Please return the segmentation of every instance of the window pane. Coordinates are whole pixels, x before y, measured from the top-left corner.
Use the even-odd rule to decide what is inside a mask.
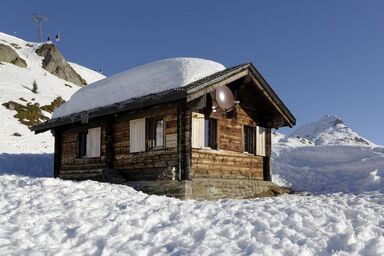
[[[217,120],[215,119],[209,118],[211,119],[205,119],[204,126],[204,145],[205,147],[209,147],[215,149],[217,148]]]
[[[210,140],[209,138],[210,143],[210,147],[214,149],[217,149],[217,120],[215,119],[210,119]]]
[[[156,142],[155,146],[157,147],[161,147],[163,146],[164,130],[164,122],[163,120],[159,120],[155,122],[155,130]]]
[[[255,127],[248,126],[244,126],[244,151],[249,153],[254,154],[255,152]]]
[[[210,133],[209,124],[209,119],[205,119],[204,126],[204,146],[206,147],[210,147],[209,138],[209,131]]]
[[[86,145],[87,141],[86,140],[87,136],[87,132],[83,131],[85,132],[80,132],[78,136],[79,137],[78,154],[79,157],[84,157],[86,154]]]

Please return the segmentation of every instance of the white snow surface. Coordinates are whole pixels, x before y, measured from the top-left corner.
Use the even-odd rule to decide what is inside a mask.
[[[124,185],[114,185],[89,181],[75,182],[49,178],[34,178],[4,175],[0,177],[0,246],[2,254],[7,255],[182,255],[384,255],[384,195],[379,193],[349,194],[336,194],[312,196],[303,194],[248,200],[222,200],[210,202],[182,201],[166,197],[150,196],[136,191]]]
[[[295,130],[289,137],[300,137],[308,139],[313,141],[317,145],[339,145],[362,146],[375,146],[375,144],[366,139],[362,137],[350,128],[346,126],[344,122],[338,117],[334,115],[326,115],[316,121],[300,127]]]
[[[384,147],[368,141],[368,144],[362,143],[365,139],[345,125],[339,117],[337,122],[343,126],[338,132],[332,133],[328,133],[327,139],[317,144],[319,136],[311,136],[314,134],[313,130],[324,130],[323,122],[315,122],[296,129],[299,131],[311,131],[303,134],[311,134],[307,138],[303,138],[296,135],[286,136],[276,132],[273,133],[273,180],[281,185],[290,186],[296,191],[305,191],[315,193],[333,193],[337,192],[352,193],[359,193],[369,191],[379,191],[384,192]],[[316,123],[320,124],[318,128],[313,125]],[[326,127],[325,130],[330,131]]]
[[[38,103],[42,106],[50,103],[60,95],[64,100],[68,100],[80,87],[51,74],[42,68],[42,58],[34,52],[41,44],[26,41],[0,32],[0,44],[10,45],[27,63],[27,68],[22,68],[9,63],[0,63],[0,139],[2,143],[0,145],[0,153],[53,153],[53,138],[50,132],[47,132],[37,135],[30,131],[27,126],[20,123],[14,116],[17,112],[6,109],[2,104],[9,101],[13,101],[25,105],[29,102],[30,104]],[[71,63],[75,70],[81,74],[87,82],[94,82],[99,79],[105,77],[96,72],[80,66],[76,64]],[[31,91],[34,80],[39,87],[36,94]],[[47,112],[43,112],[48,118],[52,115]],[[22,136],[14,136],[15,132]]]
[[[88,110],[110,105],[146,95],[162,92],[167,90],[185,86],[200,79],[225,69],[222,64],[208,60],[196,58],[183,58],[175,58],[162,60],[139,66],[111,76],[105,79],[101,80],[81,89],[74,94],[69,101],[58,108],[53,114],[52,118],[57,118]]]
[[[87,68],[78,64],[70,62],[68,62],[73,69],[88,83],[86,84],[90,84],[97,81],[105,78],[106,77],[102,74],[98,72]]]

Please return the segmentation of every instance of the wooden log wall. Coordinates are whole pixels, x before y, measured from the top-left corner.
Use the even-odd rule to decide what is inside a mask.
[[[177,108],[176,103],[155,106],[138,112],[128,113],[122,113],[115,117],[112,126],[112,133],[113,141],[112,145],[114,153],[113,162],[114,169],[119,170],[127,180],[145,180],[178,178],[179,173],[178,152],[177,141],[178,143],[177,132],[178,127]],[[154,149],[144,152],[130,153],[130,134],[129,120],[143,117],[148,118],[163,118],[165,125],[165,147],[160,149]],[[172,173],[172,171],[176,171],[176,174]]]
[[[67,129],[63,129],[60,133],[57,134],[58,138],[55,138],[61,141],[60,149],[61,155],[60,162],[60,166],[58,170],[58,177],[65,179],[101,179],[102,173],[106,168],[106,152],[107,140],[105,122],[101,121],[96,122],[82,125],[78,125],[77,127],[71,127]],[[100,157],[86,158],[78,158],[78,131],[86,129],[93,128],[94,127],[101,127],[101,152]]]
[[[238,107],[237,116],[236,118],[227,118],[221,114],[212,112],[209,117],[217,119],[217,136],[218,150],[202,149],[192,148],[192,157],[191,178],[223,178],[254,179],[263,180],[264,166],[264,157],[243,153],[243,125],[248,125],[255,126],[256,124],[248,114],[240,107]]]

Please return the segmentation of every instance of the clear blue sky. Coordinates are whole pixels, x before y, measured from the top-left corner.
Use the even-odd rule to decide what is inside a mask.
[[[275,0],[269,1],[208,1],[204,0],[184,1],[171,0],[157,1],[48,1],[5,1],[1,2],[0,19],[0,31],[18,36],[27,40],[36,41],[36,26],[32,21],[32,13],[40,11],[47,14],[49,20],[44,26],[44,33],[53,35],[60,30],[63,40],[57,44],[67,59],[94,69],[102,68],[107,76],[141,64],[169,57],[186,56],[206,58],[220,62],[229,67],[241,63],[252,61],[295,115],[300,125],[319,118],[325,114],[339,115],[350,126],[362,135],[377,143],[384,144],[384,1],[379,0],[363,1],[346,0],[298,1]]]

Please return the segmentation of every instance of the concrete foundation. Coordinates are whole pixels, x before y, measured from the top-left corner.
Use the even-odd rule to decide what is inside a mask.
[[[125,182],[124,184],[128,185],[139,191],[149,194],[163,195],[183,199],[206,200],[213,200],[225,198],[241,199],[280,195],[286,193],[292,193],[293,191],[287,188],[283,188],[276,185],[269,181],[238,179],[195,179],[193,180],[184,180],[180,181],[164,180],[159,180],[149,181],[145,180],[141,181],[133,181]]]

